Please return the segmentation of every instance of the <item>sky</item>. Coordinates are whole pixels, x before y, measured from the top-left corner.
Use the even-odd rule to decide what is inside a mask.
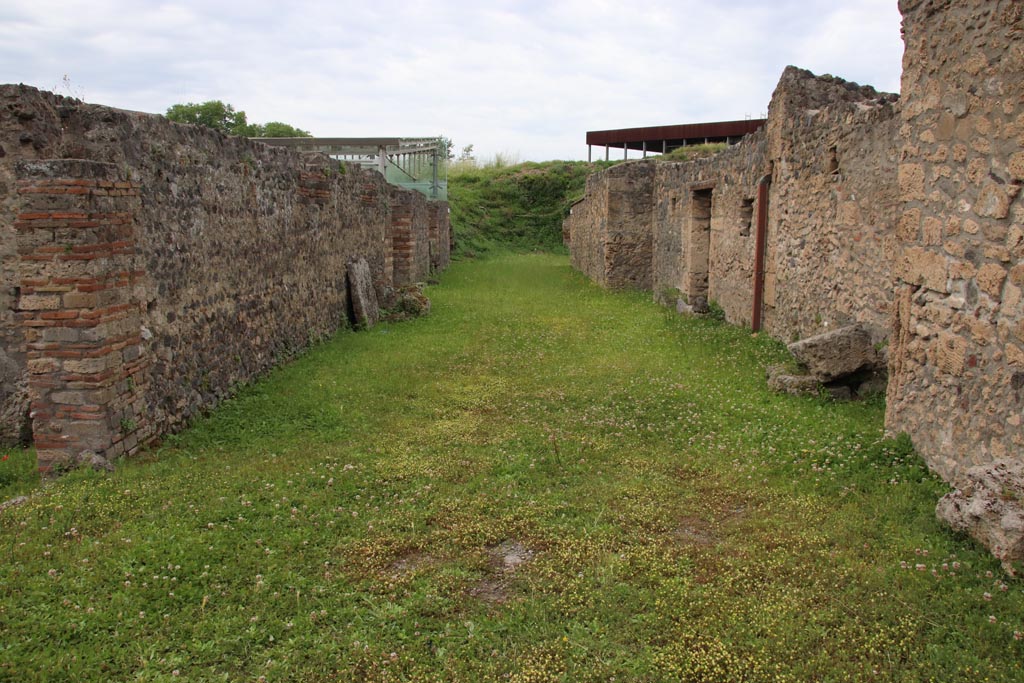
[[[789,64],[898,93],[903,48],[896,0],[503,0],[361,0],[224,1],[212,0],[5,0],[0,6],[0,82],[24,83],[95,103],[162,114],[171,104],[219,99],[245,111],[250,122],[282,121],[324,137],[423,137],[443,135],[453,140],[456,152],[469,144],[480,161],[499,155],[516,160],[586,159],[585,131],[761,117],[784,67]]]

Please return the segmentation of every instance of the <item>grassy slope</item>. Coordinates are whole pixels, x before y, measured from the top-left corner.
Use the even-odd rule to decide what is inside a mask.
[[[540,163],[529,162],[500,168],[452,167],[449,177],[449,198],[452,212],[451,220],[456,239],[456,256],[470,256],[509,248],[522,251],[562,249],[561,226],[570,204],[583,196],[586,176],[597,169],[607,167],[610,163],[597,163],[552,161]]]
[[[1021,680],[1024,596],[1020,582],[1000,582],[998,564],[972,544],[942,531],[931,512],[941,487],[900,444],[879,444],[882,407],[775,396],[764,388],[763,366],[782,357],[776,343],[712,321],[679,318],[636,294],[608,294],[583,281],[556,255],[520,255],[456,264],[430,292],[435,307],[428,318],[339,336],[243,393],[161,451],[123,465],[112,475],[73,475],[0,518],[0,681],[184,680],[351,681],[888,681]],[[512,569],[502,557],[517,554],[526,561]]]

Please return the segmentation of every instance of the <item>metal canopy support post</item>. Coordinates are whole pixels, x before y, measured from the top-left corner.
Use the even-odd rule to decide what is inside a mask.
[[[433,198],[437,198],[439,186],[438,183],[438,165],[439,157],[436,147],[432,155],[432,173],[431,196]]]
[[[588,163],[592,162],[592,147],[591,145],[587,145],[588,149]]]
[[[605,148],[605,161],[608,161],[609,159],[609,146],[606,145]]]
[[[662,154],[666,154],[667,152],[667,140],[662,139]]]
[[[645,139],[642,144],[642,158],[646,159],[647,157],[647,143]]]

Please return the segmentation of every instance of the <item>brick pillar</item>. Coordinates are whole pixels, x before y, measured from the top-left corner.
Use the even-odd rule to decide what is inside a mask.
[[[413,229],[413,209],[411,192],[394,188],[391,192],[392,206],[391,234],[392,238],[393,276],[395,286],[402,286],[411,284],[415,282],[415,255],[416,241]]]
[[[432,201],[428,203],[429,226],[430,268],[438,271],[446,269],[450,263],[451,240],[450,235],[450,227],[449,206],[447,202],[440,202]]]
[[[80,160],[46,160],[17,163],[19,207],[15,222],[19,252],[17,315],[25,333],[33,431],[39,469],[44,474],[76,463],[85,450],[110,458],[136,449],[139,439],[152,433],[145,415],[143,392],[148,362],[143,350],[140,306],[133,296],[133,286],[142,275],[135,254],[135,216],[139,202],[139,186],[122,180],[116,165]]]

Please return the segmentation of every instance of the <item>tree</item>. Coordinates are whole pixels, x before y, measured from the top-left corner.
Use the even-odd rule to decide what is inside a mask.
[[[282,122],[273,121],[261,125],[253,123],[253,127],[259,130],[250,136],[254,137],[311,137],[311,133]]]
[[[439,136],[440,145],[443,149],[444,158],[450,161],[455,159],[453,149],[454,144],[452,140],[444,136]]]
[[[200,104],[194,103],[176,104],[167,109],[166,115],[168,119],[176,122],[202,125],[231,134],[246,134],[247,123],[245,111],[236,111],[232,105],[226,104],[219,100],[211,100]]]
[[[462,148],[459,158],[459,161],[466,162],[470,162],[475,160],[473,147],[473,144],[470,144]]]
[[[212,100],[202,103],[175,104],[167,109],[166,117],[175,122],[202,125],[230,134],[251,137],[310,137],[311,133],[284,123],[275,121],[264,124],[249,124],[244,111],[236,111],[232,105],[226,104],[219,100]]]

